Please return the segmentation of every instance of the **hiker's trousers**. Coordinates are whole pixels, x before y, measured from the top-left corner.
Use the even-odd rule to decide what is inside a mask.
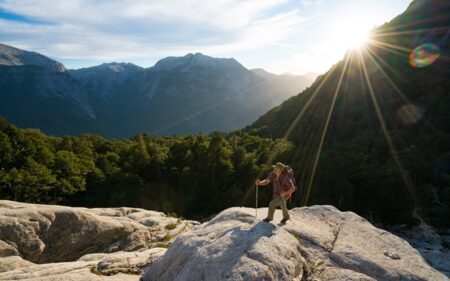
[[[289,219],[290,217],[287,208],[286,203],[286,199],[280,196],[279,196],[275,198],[269,203],[268,217],[267,215],[267,218],[272,221],[276,207],[280,207],[282,211],[283,217],[285,219]]]

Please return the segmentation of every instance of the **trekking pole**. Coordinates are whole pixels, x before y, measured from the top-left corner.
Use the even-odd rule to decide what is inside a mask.
[[[258,203],[258,184],[255,184],[256,188],[256,198],[255,207],[256,205],[255,212],[255,218],[257,217]]]

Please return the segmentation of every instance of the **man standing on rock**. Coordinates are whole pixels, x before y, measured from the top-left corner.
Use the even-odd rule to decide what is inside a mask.
[[[266,186],[273,181],[273,199],[270,203],[267,217],[262,221],[269,222],[273,219],[274,212],[276,207],[280,206],[282,210],[283,218],[281,223],[286,223],[290,218],[286,205],[286,200],[290,197],[292,193],[295,189],[295,186],[291,178],[288,174],[286,165],[278,161],[273,167],[273,171],[269,174],[267,178],[262,181],[258,179],[256,181],[256,185],[261,186]]]

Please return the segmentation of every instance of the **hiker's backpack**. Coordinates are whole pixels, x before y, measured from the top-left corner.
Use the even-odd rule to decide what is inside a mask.
[[[294,189],[290,195],[290,199],[292,198],[292,194],[297,190],[297,186],[295,178],[293,169],[289,166],[285,166],[285,173],[289,176],[292,181],[294,185]]]

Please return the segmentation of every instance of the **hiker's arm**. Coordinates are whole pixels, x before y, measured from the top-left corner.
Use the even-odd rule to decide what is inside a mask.
[[[264,186],[268,185],[271,181],[270,179],[265,179],[261,181],[262,180],[257,179],[255,183],[255,184],[260,186]]]

